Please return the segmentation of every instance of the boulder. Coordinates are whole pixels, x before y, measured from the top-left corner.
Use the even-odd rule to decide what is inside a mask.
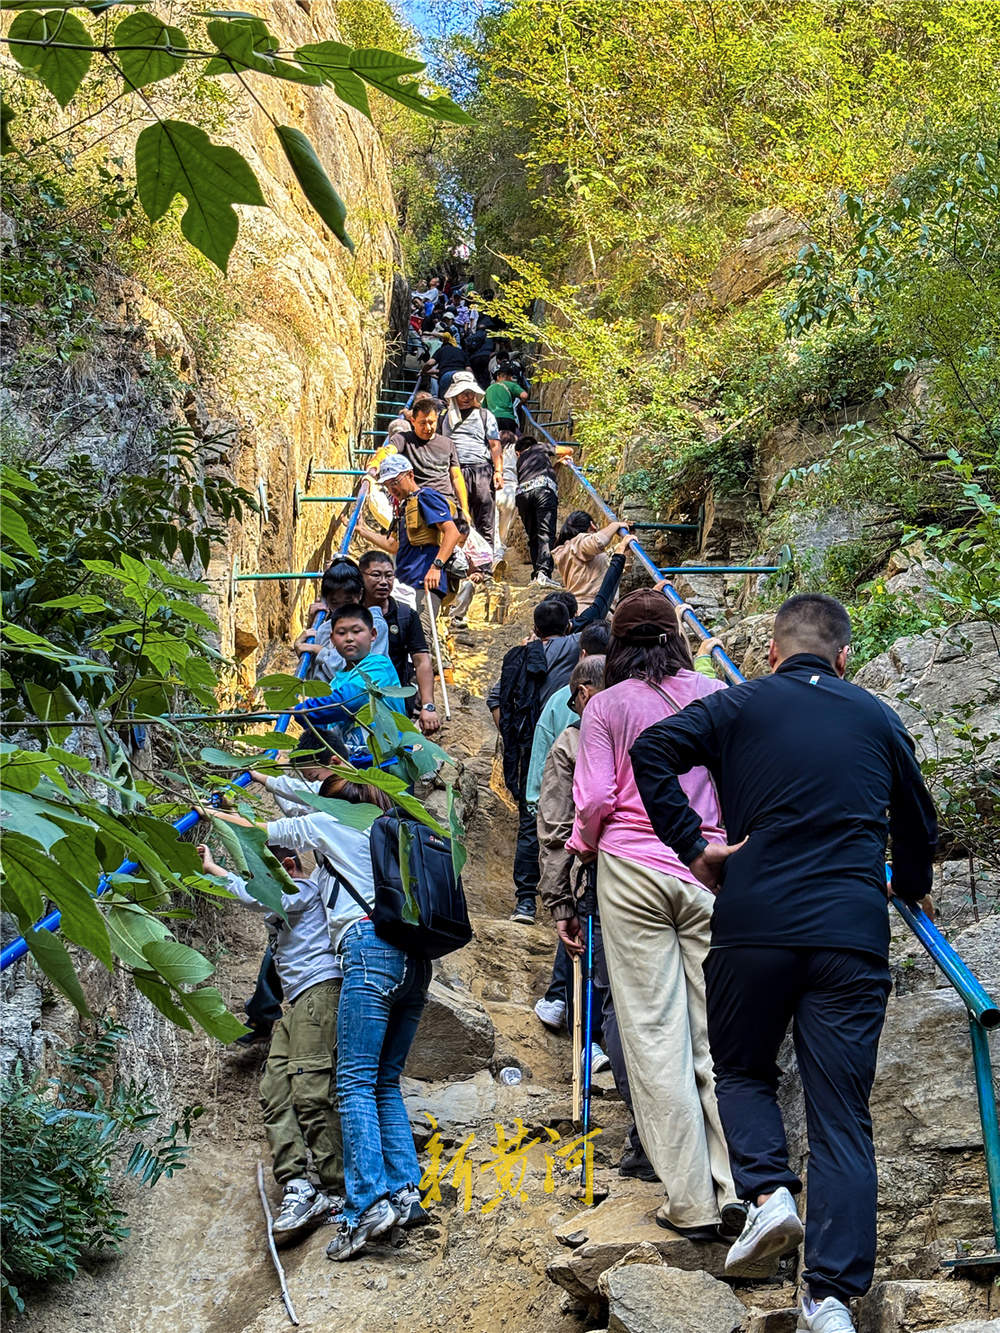
[[[955,1328],[958,1322],[964,1320],[984,1321],[996,1329],[1000,1324],[996,1318],[986,1319],[998,1306],[989,1286],[955,1279],[925,1281],[890,1281],[878,1283],[856,1306],[858,1333],[916,1333],[936,1327]]]
[[[644,1259],[640,1262],[619,1264],[602,1276],[600,1287],[609,1302],[608,1333],[733,1333],[742,1327],[746,1318],[746,1309],[729,1288],[703,1271],[686,1271],[660,1264],[654,1266]]]
[[[937,759],[956,754],[964,747],[947,724],[948,719],[960,719],[986,736],[997,733],[997,712],[1000,699],[1000,661],[995,636],[995,627],[984,621],[957,625],[896,640],[887,651],[864,665],[853,681],[883,698],[896,710],[917,741],[921,758]],[[1000,738],[996,738],[976,760],[981,765],[1000,759]]]
[[[654,1219],[655,1210],[662,1201],[662,1186],[630,1180],[615,1182],[615,1194],[595,1208],[576,1214],[555,1230],[555,1237],[563,1246],[572,1246],[552,1258],[546,1269],[549,1278],[578,1298],[589,1301],[598,1298],[600,1276],[639,1247],[646,1254],[651,1248],[672,1268],[688,1271],[703,1270],[712,1275],[722,1276],[728,1246],[724,1244],[696,1244],[658,1226]]]
[[[927,1330],[927,1333],[1000,1333],[1000,1317],[981,1320],[963,1320],[951,1323],[946,1326],[941,1326]]]
[[[810,234],[801,218],[779,206],[770,206],[749,217],[745,223],[746,233],[734,250],[723,257],[707,284],[708,300],[719,308],[752,298],[783,278],[789,262],[796,256]]]
[[[428,993],[428,999],[406,1065],[406,1073],[409,1077],[431,1081],[464,1079],[487,1067],[493,1058],[494,1046],[493,1024],[485,1010],[471,995],[446,986],[438,980],[432,980]]]

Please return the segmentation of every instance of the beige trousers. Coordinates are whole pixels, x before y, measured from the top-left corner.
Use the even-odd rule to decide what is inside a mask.
[[[707,1031],[703,962],[709,947],[713,899],[707,890],[603,851],[598,857],[598,898],[606,959],[624,1053],[638,1131],[650,1160],[665,1187],[667,1217],[684,1228],[718,1223],[720,1206],[736,1200],[726,1143],[718,1113]]]

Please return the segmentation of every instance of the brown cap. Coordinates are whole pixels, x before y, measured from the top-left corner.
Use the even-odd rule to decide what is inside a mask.
[[[612,616],[611,633],[616,637],[631,643],[648,644],[659,642],[664,635],[678,635],[678,627],[676,614],[672,604],[663,593],[650,589],[641,589],[628,594],[620,600]]]

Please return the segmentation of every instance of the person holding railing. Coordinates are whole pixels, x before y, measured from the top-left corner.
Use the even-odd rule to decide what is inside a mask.
[[[891,835],[894,893],[912,903],[929,893],[937,823],[908,732],[890,707],[844,678],[851,638],[850,619],[839,602],[823,594],[800,594],[784,602],[776,616],[768,658],[774,674],[702,698],[644,731],[630,748],[636,784],[657,835],[696,880],[717,896],[705,973],[708,1025],[719,1106],[738,1192],[750,1205],[745,1229],[729,1251],[725,1271],[735,1277],[768,1272],[777,1256],[797,1247],[804,1234],[793,1197],[803,1186],[791,1168],[777,1097],[778,1051],[790,1020],[805,1100],[810,1151],[803,1296],[798,1328],[806,1333],[851,1333],[849,1301],[869,1290],[875,1263],[877,1184],[869,1101],[890,984],[885,865],[886,839]],[[717,786],[728,843],[706,841],[700,816],[680,783],[706,768]]]
[[[590,700],[583,715],[573,789],[576,818],[567,848],[584,860],[597,859],[597,895],[610,983],[639,1136],[667,1195],[656,1214],[656,1223],[701,1244],[738,1234],[745,1215],[737,1200],[714,1092],[706,1021],[702,964],[708,951],[713,899],[677,855],[664,846],[653,831],[636,786],[628,749],[653,718],[671,717],[696,700],[724,691],[722,683],[697,672],[671,602],[653,589],[643,589],[623,597],[614,613],[605,663],[605,690]],[[707,771],[700,767],[685,778],[699,832],[714,842],[726,842],[717,797]],[[575,921],[559,931],[564,940],[579,937]]]

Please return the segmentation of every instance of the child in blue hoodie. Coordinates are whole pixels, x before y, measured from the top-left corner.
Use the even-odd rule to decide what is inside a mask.
[[[309,742],[314,728],[331,748],[349,759],[368,756],[364,730],[357,724],[356,716],[368,701],[368,684],[381,688],[398,688],[400,683],[395,667],[387,655],[372,652],[377,633],[371,611],[363,605],[344,605],[331,612],[331,644],[344,660],[345,665],[332,679],[328,696],[303,700],[295,708],[307,734],[303,739]]]

